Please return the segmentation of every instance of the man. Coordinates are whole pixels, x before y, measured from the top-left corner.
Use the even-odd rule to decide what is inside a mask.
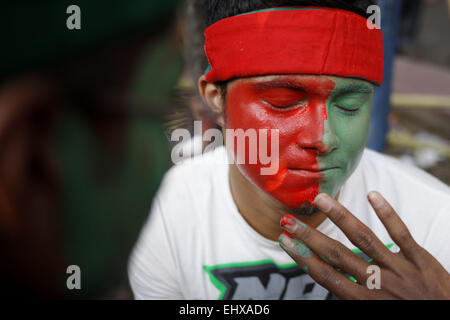
[[[217,117],[217,122],[224,130],[229,157],[234,161],[231,165],[220,165],[227,157],[226,149],[222,147],[173,168],[166,175],[130,261],[129,276],[136,299],[330,299],[335,297],[347,299],[450,298],[450,251],[446,246],[450,238],[450,195],[448,187],[425,173],[390,158],[365,149],[374,85],[380,85],[382,78],[382,32],[366,22],[365,13],[370,1],[321,1],[319,8],[316,1],[246,1],[206,1],[206,16],[210,18],[205,34],[205,49],[210,66],[199,80],[199,92]],[[247,142],[239,144],[239,130],[249,134]],[[252,130],[258,133],[256,149],[252,143]],[[270,162],[264,156],[270,150]]]

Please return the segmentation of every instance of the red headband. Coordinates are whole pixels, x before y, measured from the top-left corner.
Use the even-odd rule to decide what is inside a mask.
[[[211,82],[223,81],[238,77],[278,74],[304,74],[331,75],[364,79],[381,86],[383,75],[383,43],[381,30],[377,28],[368,29],[367,20],[355,13],[338,9],[315,7],[313,8],[277,8],[262,10],[223,19],[209,26],[205,31],[205,50],[210,66],[206,74],[206,81]]]

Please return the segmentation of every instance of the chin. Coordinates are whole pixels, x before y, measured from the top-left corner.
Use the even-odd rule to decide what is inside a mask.
[[[314,215],[319,212],[318,208],[316,207],[308,201],[305,201],[300,207],[290,208],[289,209],[290,213],[295,217],[301,218],[302,217],[310,217]]]

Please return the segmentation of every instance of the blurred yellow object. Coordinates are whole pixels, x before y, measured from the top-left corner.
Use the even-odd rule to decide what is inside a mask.
[[[421,94],[405,94],[395,93],[391,95],[391,102],[394,107],[412,107],[432,109],[435,108],[450,108],[450,95],[443,95]]]
[[[425,143],[417,141],[412,134],[403,131],[391,130],[389,133],[387,138],[390,145],[396,147],[404,147],[409,148],[414,150],[425,149],[425,148],[432,149],[439,153],[442,156],[450,159],[450,147],[447,146],[437,145],[429,143]]]

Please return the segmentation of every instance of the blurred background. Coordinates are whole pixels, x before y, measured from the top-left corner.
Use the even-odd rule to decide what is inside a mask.
[[[450,0],[435,0],[417,1],[403,0],[403,12],[400,22],[398,44],[393,64],[392,88],[390,98],[392,108],[388,118],[390,125],[390,130],[387,136],[387,143],[383,151],[388,154],[395,156],[406,162],[422,168],[446,183],[450,185],[450,18]]]
[[[19,1],[3,4],[0,22],[3,46],[0,55],[0,280],[3,297],[93,299],[132,299],[126,273],[128,255],[148,214],[152,199],[164,173],[170,166],[170,131],[182,127],[193,130],[193,120],[203,120],[203,131],[215,126],[214,119],[197,94],[196,82],[207,66],[203,51],[202,0],[170,0],[86,1],[44,0],[39,2]],[[380,0],[386,59],[384,85],[376,91],[368,146],[424,169],[449,185],[450,177],[450,0]],[[67,288],[67,267],[77,265],[81,271],[81,290]],[[79,6],[80,20],[76,21],[76,10],[67,10],[70,5]]]

